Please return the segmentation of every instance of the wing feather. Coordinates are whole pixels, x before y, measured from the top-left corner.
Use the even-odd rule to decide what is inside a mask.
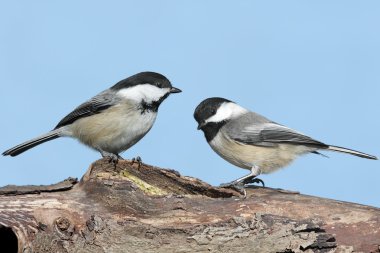
[[[239,119],[239,122],[236,120],[229,125],[228,133],[230,133],[230,137],[235,140],[247,144],[251,145],[272,147],[276,146],[281,143],[302,145],[320,148],[326,148],[329,146],[301,133],[276,123],[267,119],[262,116],[255,113],[250,113],[246,115]]]
[[[115,104],[116,99],[113,92],[109,90],[107,90],[100,93],[94,97],[80,105],[62,119],[57,125],[54,129],[56,129],[70,124],[81,118],[93,115],[99,113]]]

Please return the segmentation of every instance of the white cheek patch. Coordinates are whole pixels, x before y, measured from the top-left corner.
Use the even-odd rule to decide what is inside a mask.
[[[170,92],[170,88],[159,88],[150,84],[141,84],[131,87],[122,89],[117,92],[117,95],[122,97],[126,99],[134,100],[135,101],[140,102],[144,100],[145,102],[149,103],[153,101],[157,101],[168,93]]]
[[[215,114],[206,120],[206,123],[211,122],[220,122],[224,120],[231,119],[246,113],[248,112],[248,110],[232,102],[225,102],[220,106]]]

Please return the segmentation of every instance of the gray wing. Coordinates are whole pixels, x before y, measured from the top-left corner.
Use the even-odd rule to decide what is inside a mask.
[[[61,120],[54,129],[56,129],[70,124],[81,118],[93,115],[99,113],[115,104],[117,102],[117,98],[115,96],[115,92],[110,90],[105,90],[89,100],[80,105],[76,108],[70,113]]]
[[[244,115],[240,118],[230,122],[231,123],[226,124],[227,131],[231,139],[251,145],[273,147],[282,143],[303,145],[320,148],[327,148],[328,145],[313,139],[303,134],[269,120],[262,116],[252,112],[251,112]]]

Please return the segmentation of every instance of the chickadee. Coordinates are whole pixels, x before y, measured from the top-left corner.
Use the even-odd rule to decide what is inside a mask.
[[[203,131],[207,141],[211,147],[216,153],[229,162],[239,167],[252,171],[247,175],[222,186],[232,186],[243,185],[255,182],[264,182],[256,177],[262,173],[267,174],[275,171],[289,164],[300,155],[308,153],[314,153],[319,154],[316,150],[328,150],[341,152],[350,154],[364,158],[377,160],[377,157],[357,151],[341,147],[326,144],[313,139],[301,133],[284,126],[276,123],[258,114],[250,111],[229,100],[217,97],[206,99],[199,104],[195,110],[194,117],[198,124],[198,129]]]
[[[119,153],[126,150],[138,142],[152,127],[157,115],[158,108],[163,101],[172,93],[179,93],[181,90],[172,86],[169,80],[164,76],[158,73],[150,72],[142,72],[120,81],[110,88],[100,93],[79,106],[60,121],[56,127],[50,132],[18,145],[4,152],[3,155],[16,156],[27,150],[45,142],[61,137],[66,136],[75,138],[84,144],[100,152],[103,157],[107,157],[111,161],[115,162],[120,158]]]

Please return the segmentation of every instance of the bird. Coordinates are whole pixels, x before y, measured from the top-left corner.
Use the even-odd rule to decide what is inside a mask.
[[[238,167],[250,170],[250,173],[229,183],[221,184],[222,187],[229,187],[241,189],[244,185],[252,183],[265,183],[260,179],[256,177],[262,174],[268,174],[280,169],[288,165],[301,155],[309,153],[322,154],[317,151],[322,150],[335,151],[349,154],[364,158],[377,160],[377,157],[372,155],[346,148],[326,144],[285,126],[277,123],[259,114],[246,109],[234,102],[224,98],[218,97],[212,97],[204,100],[197,106],[194,112],[194,117],[198,124],[198,130],[202,130],[208,143],[217,154],[230,163]]]
[[[70,137],[75,138],[87,146],[97,151],[99,151],[103,158],[107,158],[114,163],[123,158],[118,154],[130,148],[146,135],[152,127],[155,121],[160,104],[172,93],[180,93],[181,90],[172,86],[171,82],[163,75],[155,72],[146,71],[131,76],[116,83],[116,84],[81,104],[61,120],[59,122],[54,129],[42,135],[20,144],[3,152],[3,156],[16,156],[36,146],[48,141],[61,137]]]

